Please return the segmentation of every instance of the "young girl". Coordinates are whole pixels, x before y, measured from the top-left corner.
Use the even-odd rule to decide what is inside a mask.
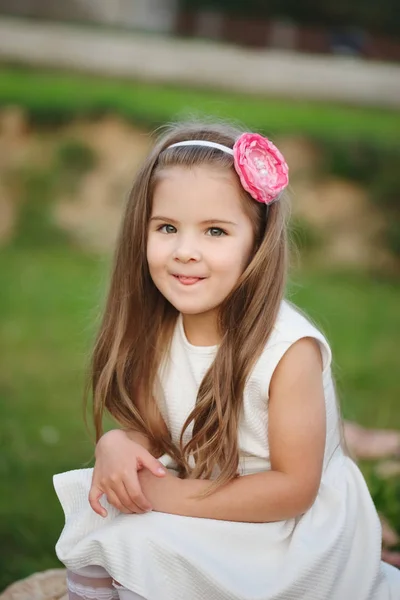
[[[399,600],[400,572],[381,561],[381,528],[363,476],[342,448],[340,420],[331,373],[331,352],[325,337],[284,298],[287,254],[286,228],[288,168],[282,155],[270,141],[257,134],[242,133],[225,125],[184,124],[172,127],[156,144],[137,176],[122,223],[109,295],[93,358],[94,419],[97,432],[96,467],[56,475],[53,481],[67,520],[56,548],[58,557],[68,568],[69,599],[176,600]],[[102,415],[106,409],[123,428],[102,435]]]

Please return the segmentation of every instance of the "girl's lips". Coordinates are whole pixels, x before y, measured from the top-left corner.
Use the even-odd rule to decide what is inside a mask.
[[[198,282],[203,280],[205,278],[199,277],[192,277],[177,275],[173,275],[178,281],[184,285],[192,285],[198,283]]]

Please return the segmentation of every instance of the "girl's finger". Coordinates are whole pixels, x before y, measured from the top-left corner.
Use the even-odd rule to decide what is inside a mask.
[[[100,504],[100,499],[104,492],[96,485],[92,485],[89,493],[88,500],[90,505],[93,511],[103,517],[107,517],[107,512],[105,508]]]
[[[129,506],[133,512],[140,513],[144,513],[152,511],[152,507],[148,501],[145,497],[141,492],[144,502],[141,501],[139,495],[137,500],[132,500],[131,496],[128,491],[129,482],[125,482],[125,490],[127,501],[126,506]]]
[[[166,475],[166,470],[162,464],[147,451],[148,450],[143,449],[143,451],[140,455],[140,460],[143,466],[149,470],[152,474],[158,477],[162,477],[162,476]]]
[[[125,479],[124,483],[127,495],[129,496],[131,502],[136,505],[141,509],[141,512],[148,512],[152,510],[152,506],[151,505],[144,495],[141,488],[137,473],[136,471],[133,471],[130,478]]]
[[[121,512],[126,514],[130,514],[133,512],[123,504],[122,503],[116,493],[111,489],[109,489],[106,494],[108,502],[113,506],[116,508]]]
[[[130,513],[141,513],[146,512],[151,508],[149,504],[148,507],[144,507],[134,500],[132,500],[127,490],[123,480],[121,480],[118,486],[115,485],[109,488],[117,498],[121,505]]]

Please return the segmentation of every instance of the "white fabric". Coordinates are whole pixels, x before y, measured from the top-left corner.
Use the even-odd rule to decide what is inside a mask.
[[[128,590],[125,588],[118,588],[119,594],[119,600],[146,600],[146,599],[132,591]],[[163,600],[162,594],[161,592],[161,597],[160,595],[159,600]]]
[[[89,565],[78,570],[73,571],[72,573],[83,577],[97,579],[103,579],[110,578],[109,573],[102,567],[95,565]]]
[[[144,597],[134,592],[116,584],[114,584],[115,587],[118,592],[118,596],[119,600],[146,600]],[[159,600],[162,600],[162,590],[159,595]]]
[[[240,523],[185,517],[154,512],[138,515],[124,515],[106,503],[109,514],[105,520],[92,511],[87,500],[92,474],[90,469],[72,471],[54,476],[56,491],[65,512],[66,524],[56,547],[58,558],[72,570],[90,564],[100,564],[122,585],[151,600],[166,600],[355,600],[400,600],[400,571],[381,562],[381,530],[379,520],[363,477],[355,463],[343,454],[340,444],[339,422],[331,373],[331,351],[323,335],[288,303],[284,302],[272,334],[246,385],[243,412],[239,433],[240,473],[245,474],[270,469],[267,432],[269,383],[275,368],[284,354],[293,343],[304,337],[314,337],[319,342],[323,359],[327,428],[323,475],[318,495],[312,507],[301,517],[273,523]],[[198,386],[215,355],[216,347],[204,348],[189,345],[180,318],[173,337],[170,359],[160,371],[160,383],[157,396],[163,414],[174,439],[178,439],[183,423],[195,404]],[[165,455],[163,462],[173,470],[173,462]]]

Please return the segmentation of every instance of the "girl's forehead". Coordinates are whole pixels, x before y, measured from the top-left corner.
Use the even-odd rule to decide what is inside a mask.
[[[172,217],[174,212],[189,216],[198,215],[198,217],[210,218],[235,217],[240,219],[244,214],[241,188],[235,173],[229,169],[220,169],[207,166],[183,167],[177,166],[166,169],[160,173],[153,195],[152,212],[167,211]],[[204,217],[205,214],[212,214],[208,217]]]

